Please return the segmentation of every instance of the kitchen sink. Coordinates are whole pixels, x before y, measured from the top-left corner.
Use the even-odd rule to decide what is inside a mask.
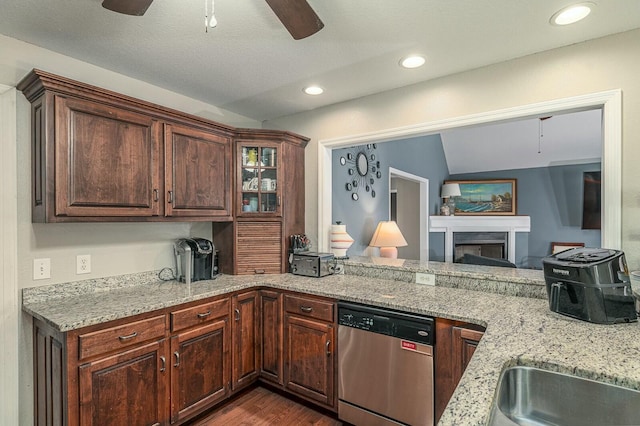
[[[488,425],[520,425],[524,426],[551,425],[563,426],[608,425],[640,425],[640,391],[532,367],[518,366],[508,368],[501,374]]]

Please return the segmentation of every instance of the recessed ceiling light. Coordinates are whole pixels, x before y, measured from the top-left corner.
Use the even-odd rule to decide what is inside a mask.
[[[319,95],[323,93],[324,91],[324,89],[316,85],[312,85],[304,88],[304,92],[309,95]]]
[[[425,59],[423,56],[417,55],[412,55],[404,58],[400,61],[400,65],[405,68],[411,69],[413,68],[417,68],[425,64]]]
[[[551,17],[550,22],[556,25],[567,25],[572,24],[581,20],[587,17],[590,13],[592,8],[596,4],[589,2],[583,2],[585,3],[580,3],[569,6],[562,9],[557,12]]]

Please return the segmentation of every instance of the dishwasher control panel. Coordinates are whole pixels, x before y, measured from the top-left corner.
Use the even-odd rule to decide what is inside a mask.
[[[338,321],[339,325],[399,338],[433,346],[434,340],[434,322],[433,318],[362,305],[343,302],[338,304]]]

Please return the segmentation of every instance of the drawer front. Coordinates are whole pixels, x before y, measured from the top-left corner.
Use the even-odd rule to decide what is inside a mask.
[[[334,304],[330,302],[307,298],[296,296],[286,295],[284,303],[285,309],[286,312],[322,320],[329,322],[333,322],[334,316]]]
[[[79,335],[79,359],[81,360],[92,356],[117,350],[128,347],[153,339],[159,339],[163,337],[165,333],[165,315],[161,315],[155,317],[121,325],[89,333]]]
[[[228,298],[215,301],[176,311],[171,312],[171,330],[175,331],[187,328],[196,325],[205,323],[229,314],[230,305]]]

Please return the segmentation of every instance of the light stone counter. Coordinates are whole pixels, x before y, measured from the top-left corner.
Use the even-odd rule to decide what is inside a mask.
[[[486,326],[487,330],[476,351],[439,424],[444,425],[481,425],[486,423],[499,376],[504,367],[516,364],[538,366],[633,388],[640,389],[640,324],[596,325],[570,319],[550,312],[545,299],[522,297],[443,286],[447,274],[451,275],[449,285],[459,279],[472,284],[475,276],[476,288],[493,291],[506,282],[528,286],[541,286],[541,271],[525,271],[465,266],[417,262],[382,266],[364,257],[346,261],[346,274],[315,279],[290,275],[240,276],[222,276],[216,280],[195,282],[190,286],[172,281],[161,282],[153,273],[125,276],[23,290],[23,310],[64,331],[229,292],[261,286],[301,292],[435,316],[466,321]],[[436,286],[427,286],[403,280],[390,280],[390,276],[417,272],[436,274]],[[491,284],[492,279],[498,283],[497,287]]]

